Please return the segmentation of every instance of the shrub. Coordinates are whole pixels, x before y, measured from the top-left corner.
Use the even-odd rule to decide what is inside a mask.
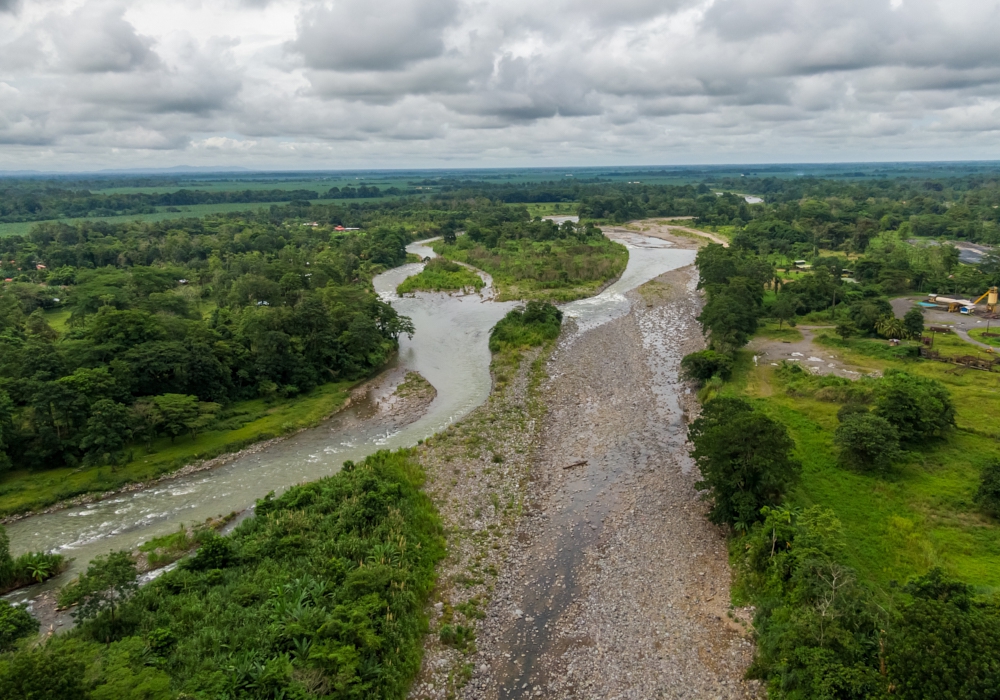
[[[10,651],[18,640],[36,633],[39,627],[38,621],[22,608],[11,604],[5,600],[0,600],[0,653]]]
[[[845,340],[850,337],[857,335],[860,331],[854,322],[850,321],[843,321],[836,326],[836,332],[841,338]]]
[[[1000,682],[1000,617],[995,608],[971,601],[969,588],[960,582],[947,579],[939,570],[933,570],[925,576],[907,585],[905,590],[913,596],[913,601],[903,606],[901,619],[894,627],[889,641],[886,667],[894,696],[904,700],[928,700],[970,698],[996,698]]]
[[[976,502],[984,512],[994,517],[1000,518],[1000,460],[994,459],[982,469],[980,484],[975,495]]]
[[[924,328],[924,318],[920,309],[916,307],[912,307],[903,317],[903,325],[906,331],[909,336],[918,339],[922,336]]]
[[[234,553],[231,541],[214,533],[208,533],[195,555],[184,562],[186,568],[198,571],[226,568],[234,559]]]
[[[7,663],[0,665],[0,697],[13,699],[82,700],[87,697],[84,687],[85,664],[68,655],[42,650],[32,650],[13,655]]]
[[[690,425],[688,436],[694,447],[693,454],[703,478],[695,487],[709,490],[706,496],[714,502],[709,517],[714,523],[728,524],[739,530],[745,530],[761,518],[761,507],[777,505],[788,488],[798,477],[801,466],[789,456],[794,445],[784,425],[773,420],[742,399],[719,397],[706,403],[701,416]]]
[[[681,369],[684,375],[692,380],[702,383],[714,376],[718,376],[725,380],[730,377],[732,370],[732,359],[730,355],[708,349],[686,355],[681,362]]]
[[[785,699],[864,700],[883,697],[886,685],[878,666],[879,630],[886,627],[865,586],[859,585],[855,572],[841,563],[847,545],[839,522],[831,511],[814,505],[802,513],[782,508],[764,508],[765,522],[756,524],[740,544],[745,554],[741,574],[745,583],[760,601],[754,621],[758,653],[747,675],[767,682],[768,697]]]
[[[491,352],[498,352],[507,349],[516,349],[541,345],[558,337],[561,328],[562,312],[549,302],[530,301],[522,308],[515,308],[496,324],[491,331],[489,345]]]
[[[842,422],[849,417],[860,414],[869,414],[869,408],[861,403],[850,402],[845,404],[838,410],[837,415],[838,421]]]
[[[396,288],[399,295],[419,290],[438,291],[458,290],[468,288],[481,289],[486,285],[475,271],[442,257],[436,257],[427,262],[424,268],[421,272],[406,279]]]
[[[845,416],[836,431],[834,442],[841,450],[841,460],[847,464],[865,470],[882,471],[888,469],[900,455],[898,434],[896,430],[888,421],[877,415],[865,411],[852,413]]]
[[[900,442],[904,444],[918,444],[930,438],[942,436],[955,425],[955,410],[947,388],[937,380],[916,376],[897,370],[888,370],[876,388],[874,413],[892,424],[898,431]]]

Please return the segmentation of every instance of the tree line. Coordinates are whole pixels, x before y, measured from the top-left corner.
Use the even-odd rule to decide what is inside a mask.
[[[173,192],[155,193],[93,193],[87,190],[69,190],[51,186],[41,188],[17,186],[0,187],[0,223],[39,221],[68,218],[122,216],[155,213],[157,207],[175,207],[205,204],[236,204],[266,202],[287,202],[320,198],[319,192],[302,189],[257,189],[212,191],[181,189]]]
[[[220,216],[188,227],[183,224],[42,224],[28,237],[3,240],[7,259],[48,262],[47,270],[34,269],[0,288],[0,463],[38,469],[86,463],[114,463],[125,458],[128,444],[140,444],[159,436],[193,435],[216,424],[221,407],[239,399],[290,397],[323,383],[361,377],[381,367],[395,349],[400,334],[412,332],[412,325],[376,296],[369,282],[375,273],[404,262],[409,234],[402,228],[383,227],[345,234],[305,226]],[[54,329],[44,311],[55,306],[69,313],[65,329]]]
[[[775,271],[766,258],[744,247],[709,245],[698,252],[697,265],[706,302],[700,318],[711,348],[686,356],[681,363],[686,376],[706,386],[701,414],[689,427],[689,439],[703,479],[697,484],[710,502],[709,519],[728,527],[739,541],[733,548],[739,587],[754,600],[757,654],[748,674],[765,682],[769,697],[795,699],[994,697],[1000,684],[1000,617],[995,596],[983,595],[937,568],[886,591],[870,586],[849,563],[848,542],[833,511],[819,506],[800,508],[792,495],[803,469],[795,455],[796,446],[786,426],[769,411],[767,401],[750,401],[721,390],[736,361],[736,352],[751,338],[761,318],[793,316],[800,305],[810,311],[844,305],[839,333],[898,336],[900,332],[920,335],[923,318],[896,319],[880,285],[847,284],[822,266],[801,279],[784,285],[774,300],[764,304],[765,288],[777,289]],[[887,370],[882,377],[850,380],[834,376],[817,376],[790,362],[774,370],[789,395],[810,396],[840,403],[833,442],[840,468],[887,473],[906,451],[919,451],[950,437],[955,428],[955,405],[942,382],[899,370]],[[1000,461],[994,460],[983,469],[975,500],[983,514],[1000,514]],[[781,309],[782,298],[796,302]]]

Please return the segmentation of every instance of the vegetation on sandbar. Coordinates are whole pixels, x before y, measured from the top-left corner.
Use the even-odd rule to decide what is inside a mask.
[[[476,272],[464,266],[441,257],[436,257],[427,262],[423,270],[417,274],[409,277],[397,287],[397,291],[400,295],[416,291],[449,291],[470,289],[477,292],[484,287],[485,283]]]
[[[512,215],[506,221],[495,217],[470,220],[465,237],[450,236],[432,246],[440,255],[467,263],[491,274],[500,300],[529,300],[534,299],[563,302],[591,296],[606,284],[621,275],[627,265],[628,253],[625,247],[606,238],[600,230],[591,224],[578,224],[568,221],[559,226],[548,220],[532,220]]]

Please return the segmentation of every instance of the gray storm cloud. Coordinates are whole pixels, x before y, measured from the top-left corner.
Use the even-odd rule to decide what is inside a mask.
[[[679,162],[900,158],[996,158],[1000,140],[1000,55],[994,47],[1000,4],[991,0],[841,0],[555,0],[549,3],[488,0],[179,0],[167,7],[152,0],[16,3],[0,0],[0,158],[6,163],[37,163],[41,147],[53,167],[91,164],[209,162],[288,167],[489,163]]]

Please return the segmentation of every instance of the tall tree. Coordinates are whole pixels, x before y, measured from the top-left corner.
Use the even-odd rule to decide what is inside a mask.
[[[794,445],[784,425],[770,418],[743,399],[720,397],[706,403],[699,418],[691,424],[687,435],[694,446],[693,454],[703,477],[695,486],[707,490],[712,506],[709,516],[713,522],[730,525],[738,530],[745,530],[762,518],[761,507],[778,505],[790,485],[797,480],[802,466],[790,456]]]

